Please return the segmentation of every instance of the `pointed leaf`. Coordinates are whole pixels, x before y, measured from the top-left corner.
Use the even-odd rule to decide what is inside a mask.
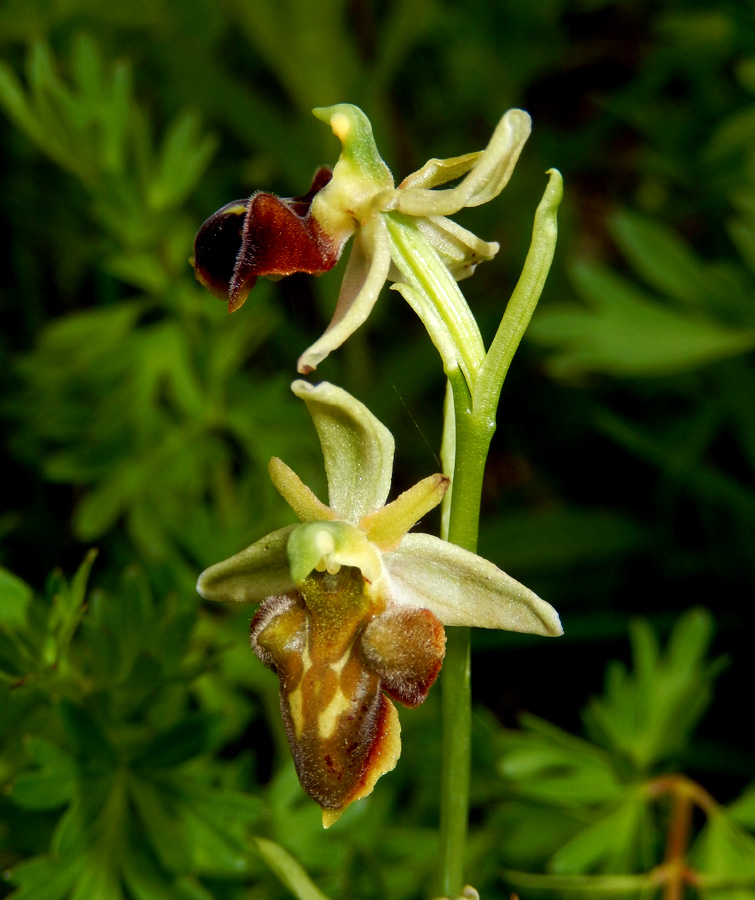
[[[705,268],[688,246],[669,228],[655,220],[629,212],[621,212],[614,216],[610,223],[613,236],[636,271],[646,282],[660,294],[668,296],[685,304],[698,305],[704,302],[706,275]]]
[[[286,888],[299,900],[327,900],[327,898],[316,886],[302,866],[280,845],[264,838],[256,837],[254,841],[258,851],[271,870]]]
[[[0,626],[7,626],[13,628],[22,628],[26,621],[26,610],[33,596],[33,591],[26,583],[6,569],[0,566]]]

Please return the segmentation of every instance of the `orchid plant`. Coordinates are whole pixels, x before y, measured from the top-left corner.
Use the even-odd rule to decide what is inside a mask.
[[[224,206],[203,224],[197,235],[193,262],[198,280],[236,311],[244,304],[258,277],[278,278],[297,272],[321,274],[336,264],[348,239],[355,238],[335,310],[326,332],[299,357],[298,372],[308,374],[367,319],[386,280],[412,305],[439,351],[448,382],[441,453],[444,472],[426,478],[388,503],[394,448],[393,436],[362,403],[335,385],[294,381],[293,392],[306,403],[321,442],[330,500],[325,505],[284,462],[275,458],[269,463],[272,481],[301,522],[278,530],[201,574],[197,590],[207,599],[260,603],[251,625],[252,651],[279,677],[282,714],[301,787],[323,808],[323,825],[331,825],[349,804],[371,792],[378,778],[395,766],[400,750],[398,717],[391,699],[411,708],[424,701],[442,666],[443,768],[441,775],[441,884],[447,897],[461,897],[468,803],[470,710],[469,631],[471,626],[553,635],[562,633],[558,615],[548,604],[475,552],[484,468],[504,377],[541,293],[556,244],[556,215],[562,192],[560,174],[553,169],[536,215],[531,246],[520,278],[487,352],[476,321],[457,284],[497,252],[498,244],[484,241],[446,217],[495,198],[507,184],[530,131],[529,115],[512,109],[502,117],[485,150],[445,160],[433,159],[398,185],[380,156],[366,115],[354,106],[342,104],[313,111],[333,129],[343,148],[334,169],[320,168],[306,195],[283,199],[262,191]],[[425,514],[442,503],[442,538],[410,531]]]

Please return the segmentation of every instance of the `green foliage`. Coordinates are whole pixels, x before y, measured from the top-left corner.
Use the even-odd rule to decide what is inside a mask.
[[[554,375],[563,377],[599,373],[625,377],[651,377],[690,370],[723,358],[749,352],[755,345],[755,317],[750,309],[755,292],[755,282],[743,266],[737,267],[723,263],[704,263],[670,229],[653,220],[630,213],[616,214],[609,224],[612,237],[638,275],[658,294],[653,295],[600,263],[581,262],[574,265],[572,275],[574,287],[589,307],[552,308],[541,313],[529,335],[536,341],[559,348],[550,362]]]
[[[180,609],[174,598],[156,602],[143,576],[133,569],[124,574],[119,597],[98,593],[86,600],[86,581],[95,556],[92,552],[70,583],[60,575],[52,576],[44,599],[26,591],[24,613],[2,627],[2,744],[7,800],[25,814],[28,821],[64,807],[51,834],[49,848],[43,846],[11,868],[7,878],[18,888],[12,896],[22,898],[202,896],[200,887],[188,892],[182,884],[206,873],[234,878],[250,869],[247,828],[260,819],[261,801],[224,783],[222,773],[207,757],[228,725],[221,728],[211,711],[192,709],[192,684],[209,663],[192,648],[197,619],[193,609]]]
[[[514,870],[517,860],[511,849],[503,851],[509,868],[506,878],[513,888],[562,897],[603,896],[654,896],[681,871],[683,882],[700,886],[700,896],[723,896],[736,900],[749,895],[755,886],[755,837],[745,827],[752,788],[727,808],[719,805],[698,785],[679,774],[672,774],[688,755],[695,727],[712,700],[714,682],[726,660],[707,660],[712,634],[712,618],[705,610],[693,609],[676,623],[663,652],[653,631],[646,622],[636,622],[632,632],[633,664],[631,671],[616,661],[607,670],[603,696],[593,699],[582,713],[588,740],[580,739],[533,716],[522,717],[522,731],[501,732],[497,740],[502,754],[497,768],[517,802],[519,828],[538,836],[529,852],[530,860],[546,869],[542,876]],[[699,806],[707,819],[691,847],[685,832],[693,804]]]
[[[592,740],[618,757],[624,756],[632,768],[641,773],[675,758],[689,742],[692,732],[712,700],[714,679],[726,662],[722,658],[710,664],[705,657],[710,642],[713,623],[709,614],[700,610],[692,610],[678,622],[670,638],[665,654],[661,655],[656,635],[643,620],[634,624],[631,633],[634,656],[634,672],[630,674],[620,663],[610,663],[607,672],[604,698],[591,702],[583,714],[586,729]]]
[[[19,423],[13,442],[19,458],[40,468],[49,481],[76,485],[81,494],[70,525],[81,542],[100,540],[122,523],[131,542],[148,563],[167,567],[189,587],[204,562],[214,557],[212,546],[237,550],[221,536],[249,530],[248,505],[264,518],[267,494],[258,487],[272,452],[283,453],[298,436],[288,423],[270,415],[270,409],[290,407],[284,379],[229,379],[255,353],[276,327],[276,315],[262,301],[244,322],[229,322],[194,283],[185,258],[197,223],[180,207],[205,170],[216,142],[203,133],[194,114],[178,114],[155,147],[147,114],[133,99],[129,69],[120,63],[108,69],[89,38],[75,41],[70,61],[71,87],[59,77],[48,47],[37,42],[28,53],[26,91],[7,67],[0,68],[0,100],[17,123],[53,160],[76,176],[86,191],[92,218],[102,228],[101,264],[105,272],[136,291],[115,305],[75,312],[50,322],[40,333],[35,348],[18,361],[15,372],[23,386],[5,410]]]
[[[328,321],[341,276],[259,285],[234,317],[196,286],[188,260],[196,227],[219,205],[259,188],[296,196],[318,164],[335,161],[336,141],[309,116],[309,107],[347,100],[367,108],[396,175],[483,143],[505,107],[519,105],[532,112],[536,130],[500,203],[468,212],[474,230],[502,244],[496,263],[482,265],[463,287],[488,337],[524,255],[545,168],[559,166],[567,184],[557,265],[533,323],[533,342],[513,367],[486,482],[481,551],[518,577],[520,573],[563,613],[567,637],[544,649],[488,633],[478,635],[475,688],[497,711],[532,710],[515,732],[483,720],[476,733],[470,878],[486,900],[509,900],[500,866],[514,870],[519,896],[638,896],[663,853],[673,794],[647,796],[652,780],[684,772],[731,798],[751,780],[752,739],[743,723],[742,686],[751,683],[755,438],[752,299],[755,274],[755,30],[744,4],[559,0],[289,3],[140,0],[116,6],[96,0],[10,0],[0,5],[0,213],[7,237],[0,275],[0,463],[3,473],[0,549],[0,702],[0,871],[13,873],[0,892],[22,897],[217,898],[349,897],[400,900],[433,896],[438,761],[436,700],[402,718],[404,750],[398,769],[326,835],[287,763],[274,678],[251,659],[247,644],[248,613],[199,611],[193,587],[198,571],[285,522],[264,470],[275,454],[316,483],[310,426],[286,389],[296,358]],[[431,347],[420,347],[412,315],[390,294],[377,305],[375,321],[321,371],[352,391],[398,434],[397,479],[408,483],[433,471],[439,438],[425,410],[437,410],[444,384]],[[752,893],[753,786],[732,802],[697,814],[688,862],[708,900],[742,900]],[[584,710],[585,738],[568,734],[582,698],[638,612],[654,624],[634,626],[635,666],[609,665],[604,694]],[[684,618],[664,651],[655,634],[694,602],[710,608],[732,667],[713,689],[719,664],[707,661],[710,616]],[[86,566],[73,580],[45,573],[62,563],[71,571],[95,542],[98,590],[85,595]],[[713,751],[691,737],[708,703],[713,717],[698,726]]]
[[[108,67],[91,39],[81,36],[74,43],[69,63],[70,85],[58,74],[56,62],[45,43],[33,43],[26,57],[26,88],[7,65],[0,66],[0,102],[17,126],[53,161],[76,177],[86,189],[92,214],[113,243],[104,247],[104,268],[136,287],[159,293],[168,293],[173,275],[182,268],[193,231],[192,222],[175,211],[196,186],[214,152],[216,141],[202,132],[196,116],[185,112],[172,120],[156,148],[148,118],[133,97],[131,70],[122,62]],[[161,254],[154,253],[159,242]]]

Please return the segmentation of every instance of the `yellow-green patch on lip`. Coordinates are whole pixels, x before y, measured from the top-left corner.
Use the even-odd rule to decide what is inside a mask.
[[[360,528],[347,522],[333,521],[305,523],[293,529],[289,538],[287,549],[292,580],[299,586],[314,571],[336,573],[341,566],[350,566],[360,569],[365,579],[372,584],[376,583],[384,572],[379,552]]]

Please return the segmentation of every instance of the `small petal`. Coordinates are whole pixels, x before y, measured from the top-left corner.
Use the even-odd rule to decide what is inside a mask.
[[[354,523],[358,522],[367,514],[383,506],[390,489],[395,444],[391,433],[364,405],[342,389],[326,382],[314,386],[302,380],[292,383],[293,393],[305,402],[317,430],[322,449],[329,489],[329,503],[340,519]]]
[[[260,602],[272,595],[285,593],[295,587],[290,572],[286,548],[291,534],[297,526],[292,525],[271,533],[234,556],[207,569],[200,575],[197,584],[197,592],[206,599],[215,601]]]
[[[392,193],[390,203],[385,208],[399,211],[414,216],[440,215],[445,216],[452,215],[467,206],[477,206],[489,201],[499,194],[509,181],[515,165],[531,130],[530,116],[522,110],[512,109],[505,114],[496,128],[487,147],[480,155],[463,181],[454,188],[442,190],[410,187],[397,189]]]
[[[405,534],[428,512],[437,506],[442,500],[451,481],[446,475],[437,474],[424,479],[403,493],[389,504],[367,515],[360,521],[359,526],[366,533],[369,540],[375,544],[383,551],[391,550],[398,546]]]
[[[342,283],[333,318],[322,336],[302,354],[298,362],[298,371],[302,374],[309,373],[334,350],[341,346],[368,318],[388,277],[391,263],[390,247],[387,232],[382,217],[378,215],[368,220],[355,236],[354,243]]]
[[[429,609],[444,625],[474,626],[553,636],[563,634],[557,612],[546,602],[490,562],[457,546],[425,534],[407,534],[398,549],[386,555],[384,561],[392,582],[392,598],[395,603]]]
[[[273,484],[278,491],[302,522],[335,520],[338,515],[329,507],[320,501],[309,487],[305,485],[296,473],[279,458],[273,457],[270,461],[268,469]]]
[[[399,185],[399,189],[417,188],[430,189],[442,184],[455,180],[467,174],[474,166],[482,155],[482,151],[477,151],[457,157],[444,159],[433,158],[418,170],[405,178]]]

